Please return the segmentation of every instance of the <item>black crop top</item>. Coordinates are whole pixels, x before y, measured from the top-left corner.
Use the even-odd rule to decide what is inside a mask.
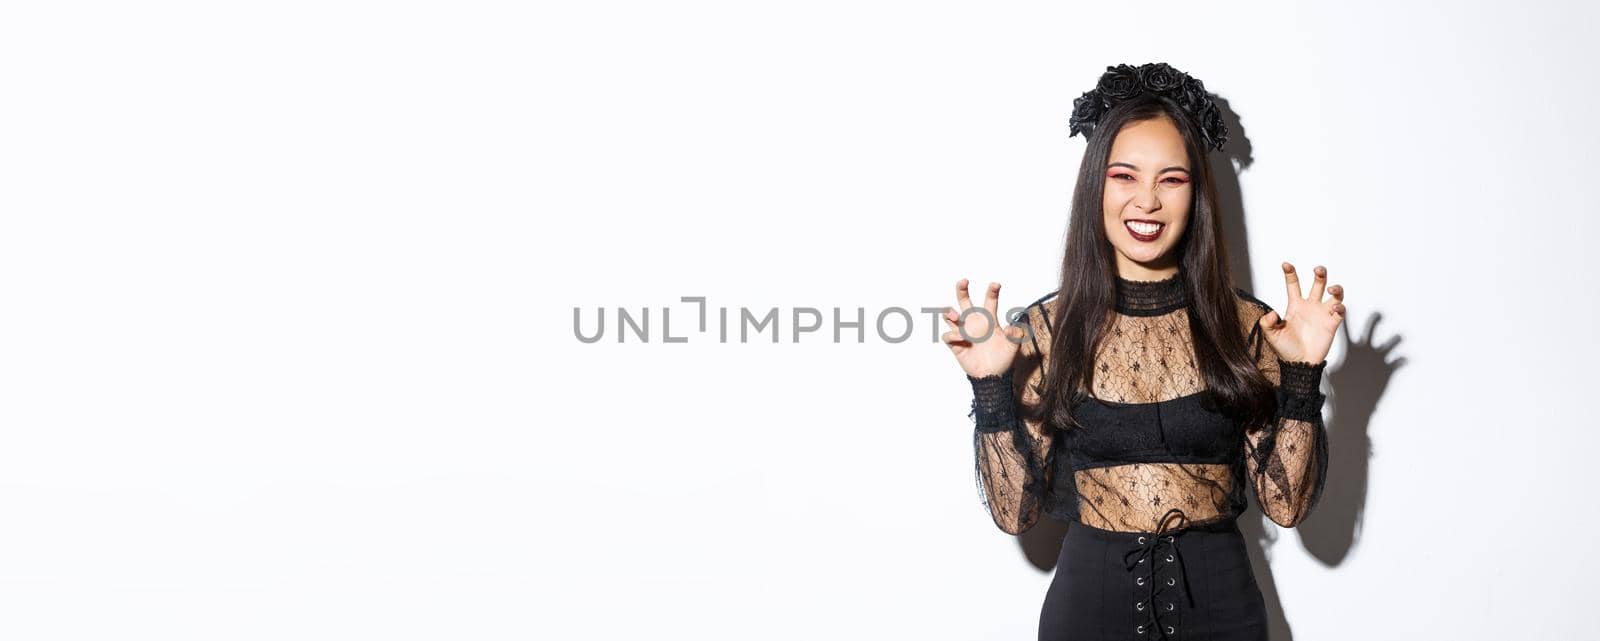
[[[1011,320],[1032,325],[1032,340],[1024,340],[1009,373],[972,379],[975,465],[980,498],[999,529],[1016,535],[1035,525],[1041,511],[1059,519],[1115,531],[1153,532],[1180,525],[1175,507],[1190,526],[1236,518],[1246,509],[1245,486],[1251,487],[1264,514],[1283,527],[1295,527],[1309,514],[1321,495],[1327,468],[1327,438],[1320,411],[1325,397],[1318,391],[1326,361],[1316,364],[1282,361],[1260,332],[1256,321],[1271,308],[1243,290],[1236,290],[1240,324],[1258,368],[1277,389],[1278,411],[1269,425],[1247,426],[1216,411],[1206,399],[1204,384],[1196,366],[1188,315],[1187,291],[1178,275],[1159,281],[1117,280],[1115,322],[1096,351],[1093,393],[1074,406],[1074,416],[1082,426],[1063,430],[1021,417],[1018,404],[1037,404],[1050,343],[1050,321],[1060,310],[1055,294],[1045,295]]]

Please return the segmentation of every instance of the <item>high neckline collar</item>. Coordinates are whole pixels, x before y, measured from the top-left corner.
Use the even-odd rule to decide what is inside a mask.
[[[1152,281],[1139,281],[1116,277],[1116,293],[1115,306],[1119,313],[1137,316],[1151,316],[1164,314],[1185,306],[1188,302],[1188,292],[1181,271],[1164,279]]]

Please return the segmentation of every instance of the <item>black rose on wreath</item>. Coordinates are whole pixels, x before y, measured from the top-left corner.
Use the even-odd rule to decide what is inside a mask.
[[[1213,103],[1208,103],[1199,118],[1200,131],[1206,138],[1210,146],[1219,149],[1228,141],[1228,129],[1219,108]]]
[[[1139,71],[1130,65],[1122,64],[1107,67],[1107,71],[1102,75],[1096,88],[1103,100],[1108,101],[1112,104],[1139,95],[1143,90]]]
[[[1073,101],[1074,109],[1069,121],[1069,136],[1082,134],[1087,138],[1093,131],[1094,127],[1105,111],[1101,96],[1097,91],[1091,90]]]
[[[1191,77],[1174,90],[1172,96],[1177,103],[1188,112],[1200,112],[1209,101],[1202,82]]]
[[[1180,86],[1183,80],[1182,74],[1166,63],[1147,63],[1139,68],[1140,81],[1146,89],[1153,92],[1164,93]]]

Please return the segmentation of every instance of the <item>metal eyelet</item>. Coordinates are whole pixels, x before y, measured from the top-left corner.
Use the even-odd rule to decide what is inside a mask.
[[[1171,603],[1167,603],[1168,609],[1170,611],[1174,610],[1174,605]]]
[[[1141,634],[1144,633],[1144,627],[1145,626],[1141,625],[1136,628],[1137,632]]]
[[[1169,543],[1170,542],[1174,541],[1174,537],[1172,536],[1167,536],[1166,539]]]
[[[1143,605],[1142,601],[1141,603],[1136,603],[1136,610],[1141,611],[1143,610],[1144,603]]]
[[[1167,634],[1171,634],[1175,632],[1175,628],[1172,626],[1167,626]]]
[[[1138,560],[1138,563],[1142,563],[1145,562],[1146,559],[1142,558]]]
[[[1174,560],[1174,556],[1170,554],[1166,556],[1166,561],[1170,562]]]
[[[1167,582],[1168,586],[1175,585],[1175,579],[1173,578],[1169,578]]]
[[[1143,585],[1143,578],[1145,577],[1137,577],[1136,580],[1136,585]]]
[[[1139,536],[1137,540],[1139,544],[1144,544],[1146,540],[1146,536]]]

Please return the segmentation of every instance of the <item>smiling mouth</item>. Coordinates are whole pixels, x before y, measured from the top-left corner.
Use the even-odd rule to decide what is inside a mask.
[[[1147,242],[1156,240],[1164,229],[1166,224],[1149,220],[1125,220],[1124,225],[1129,232],[1131,236],[1138,240]]]

